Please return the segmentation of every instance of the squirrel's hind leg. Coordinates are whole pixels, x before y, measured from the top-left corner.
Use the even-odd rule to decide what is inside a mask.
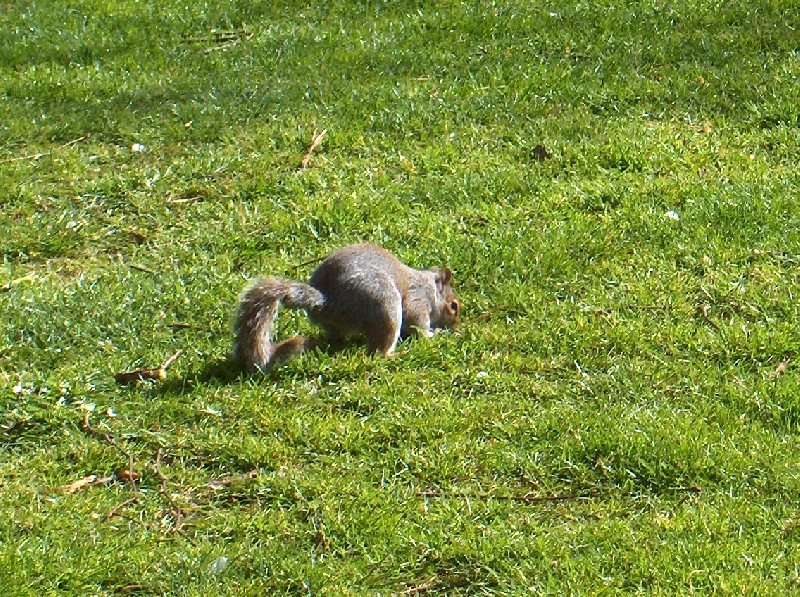
[[[398,325],[394,329],[384,330],[377,330],[373,333],[372,331],[367,333],[367,349],[370,354],[378,352],[386,357],[390,357],[394,355],[394,351],[400,336],[400,330]]]
[[[271,360],[273,360],[277,363],[285,363],[302,353],[310,348],[312,344],[310,340],[303,336],[296,336],[282,341],[272,346]]]
[[[400,337],[403,313],[402,308],[402,302],[399,296],[397,303],[392,312],[386,313],[384,318],[378,324],[366,331],[367,349],[370,354],[379,352],[386,357],[390,357],[394,355],[394,350]]]

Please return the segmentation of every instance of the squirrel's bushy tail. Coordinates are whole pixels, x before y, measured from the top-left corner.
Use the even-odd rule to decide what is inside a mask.
[[[272,329],[280,304],[295,309],[301,308],[313,311],[322,307],[324,303],[324,297],[318,290],[307,284],[276,278],[254,280],[245,290],[240,301],[234,327],[236,337],[233,349],[233,359],[252,372],[256,370],[266,371],[274,360],[289,360],[303,351],[307,345],[307,340],[302,336],[297,336],[272,345]]]

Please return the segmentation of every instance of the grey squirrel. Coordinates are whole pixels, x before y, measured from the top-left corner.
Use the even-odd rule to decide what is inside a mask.
[[[234,326],[236,338],[233,349],[233,359],[248,371],[266,371],[275,363],[289,360],[309,347],[309,341],[304,336],[297,336],[272,344],[273,325],[280,304],[293,309],[305,309],[311,321],[326,330],[328,342],[334,345],[354,335],[365,335],[368,352],[391,356],[400,337],[407,337],[416,329],[431,337],[436,329],[453,326],[460,316],[460,302],[451,287],[452,274],[449,269],[416,270],[404,264],[386,249],[373,244],[358,244],[345,247],[328,256],[312,275],[308,284],[278,278],[256,279],[246,288],[239,304]]]

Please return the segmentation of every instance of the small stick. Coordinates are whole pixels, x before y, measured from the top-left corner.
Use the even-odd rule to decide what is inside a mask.
[[[68,142],[60,146],[59,149],[62,149],[68,147],[77,143],[85,140],[91,137],[91,133],[87,133],[81,137],[78,138]]]
[[[198,195],[186,198],[171,199],[166,202],[169,204],[183,204],[201,201],[203,200],[203,196]]]
[[[326,257],[324,256],[322,257],[316,257],[300,263],[296,265],[291,269],[296,270],[297,270],[303,267],[316,263],[323,261]]]
[[[177,322],[179,323],[166,324],[166,327],[175,330],[191,329],[205,331],[205,329],[191,324],[183,323]]]
[[[49,151],[45,153],[40,153],[23,156],[1,160],[0,163],[9,163],[18,161],[29,160],[36,160],[44,156],[49,155]]]
[[[140,265],[133,264],[129,264],[129,267],[132,269],[143,272],[148,274],[155,275],[155,271]]]
[[[83,425],[83,429],[92,434],[100,436],[116,449],[128,458],[129,467],[126,476],[131,486],[134,496],[138,496],[138,491],[136,485],[136,478],[139,476],[135,474],[134,465],[134,459],[133,454],[121,447],[112,434],[100,431],[93,427],[90,422],[91,411],[87,410],[84,416]],[[116,477],[120,478],[119,473]]]
[[[710,325],[713,329],[718,330],[720,329],[718,325],[710,319],[709,315],[710,307],[708,304],[702,304],[698,306],[698,311],[706,322]]]
[[[119,448],[113,435],[109,433],[99,431],[91,425],[90,420],[91,411],[87,410],[84,416],[83,425],[83,429],[87,431],[92,434],[99,435],[115,447]],[[123,451],[127,457],[128,454],[127,451]]]
[[[159,447],[153,467],[156,474],[161,481],[161,486],[159,490],[159,493],[165,496],[169,502],[172,508],[173,522],[171,530],[174,533],[178,533],[181,529],[182,524],[181,520],[182,516],[182,511],[180,507],[178,507],[173,498],[168,494],[167,487],[169,482],[167,478],[161,470],[161,462],[163,455],[163,449]]]
[[[327,133],[327,129],[324,129],[318,134],[315,128],[311,141],[311,142],[306,153],[301,162],[300,169],[305,170],[309,165],[311,157],[312,152],[320,145]]]
[[[10,291],[13,286],[24,281],[30,281],[35,280],[37,276],[34,271],[24,276],[11,281],[0,287],[0,292],[6,292]]]
[[[116,516],[120,516],[119,511],[130,504],[138,502],[138,495],[128,499],[123,502],[117,506],[111,509],[107,514],[107,518],[112,518]]]
[[[143,234],[139,232],[134,230],[130,230],[129,232],[134,239],[138,244],[143,244],[147,242],[147,237]]]
[[[92,486],[106,485],[113,482],[115,479],[114,475],[100,478],[93,474],[66,485],[56,488],[56,490],[67,494],[75,493],[87,487]]]
[[[169,357],[158,367],[154,369],[144,369],[133,371],[116,373],[115,378],[116,382],[123,386],[137,381],[152,380],[162,380],[166,378],[166,369],[172,365],[182,353],[183,351],[179,349],[174,354]]]
[[[18,161],[29,160],[36,160],[47,155],[51,155],[53,151],[47,152],[34,154],[1,160],[0,159],[0,163],[9,163]],[[58,149],[62,149],[70,146],[84,140],[89,138],[91,135],[91,133],[87,133],[81,137],[68,142],[65,144],[58,147]]]
[[[154,471],[161,481],[161,487],[160,492],[165,493],[168,481],[166,477],[162,473],[160,464],[163,454],[163,450],[160,446],[156,455],[156,459],[154,465]]]

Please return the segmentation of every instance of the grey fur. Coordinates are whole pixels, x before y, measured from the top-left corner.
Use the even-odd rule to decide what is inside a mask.
[[[249,370],[265,370],[278,358],[292,358],[308,345],[303,337],[291,338],[275,345],[271,344],[272,326],[281,303],[290,308],[305,308],[311,321],[326,330],[329,342],[336,343],[354,335],[365,335],[368,351],[391,355],[399,338],[410,335],[415,329],[429,336],[437,329],[453,325],[461,313],[458,299],[450,286],[451,274],[449,269],[416,270],[404,264],[386,250],[375,245],[364,244],[348,246],[332,254],[318,267],[307,284],[276,278],[255,280],[246,290],[241,298],[234,328],[236,336],[233,357]]]
[[[253,280],[241,296],[234,327],[236,338],[233,350],[233,358],[249,370],[267,370],[275,351],[272,342],[272,327],[281,303],[292,309],[304,308],[310,313],[320,309],[324,304],[324,298],[320,292],[309,285],[278,278]]]

